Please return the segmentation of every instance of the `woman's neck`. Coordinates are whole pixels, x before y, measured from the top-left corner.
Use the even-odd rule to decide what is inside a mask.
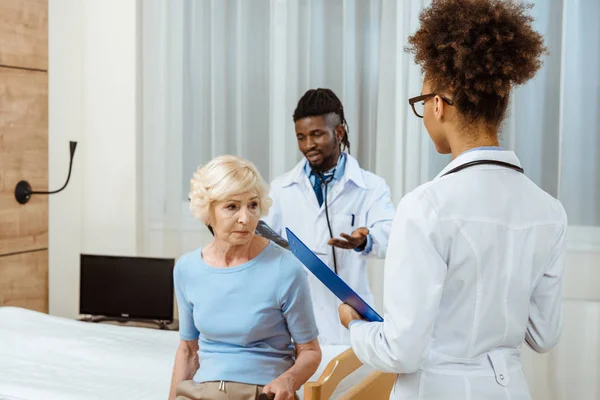
[[[241,245],[233,245],[226,241],[215,237],[214,241],[210,244],[206,246],[203,256],[212,265],[216,267],[231,267],[240,265],[251,260],[265,247],[264,243],[265,239],[255,236],[248,242]]]
[[[495,129],[484,126],[480,126],[475,129],[469,129],[467,132],[463,129],[452,134],[448,135],[449,143],[453,159],[454,159],[464,152],[478,147],[499,146],[499,143],[497,135],[497,130]]]

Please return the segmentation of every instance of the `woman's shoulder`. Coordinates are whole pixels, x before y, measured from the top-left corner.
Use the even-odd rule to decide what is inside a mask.
[[[197,264],[201,262],[201,258],[200,256],[202,248],[199,248],[182,255],[178,258],[175,264],[175,269],[180,271],[182,270],[186,270],[197,265]]]
[[[270,242],[268,246],[269,258],[278,270],[280,279],[287,280],[295,280],[301,274],[305,274],[304,267],[300,262],[289,250],[285,249],[274,243]]]

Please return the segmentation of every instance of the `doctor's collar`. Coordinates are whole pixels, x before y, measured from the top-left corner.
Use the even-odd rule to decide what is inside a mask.
[[[343,177],[345,172],[346,156],[342,151],[336,163],[333,167],[326,171],[319,171],[324,175],[328,175],[333,174],[335,180],[340,181]],[[305,157],[306,163],[304,166],[304,170],[307,176],[310,176],[314,170],[306,158]]]
[[[347,180],[351,181],[360,188],[366,190],[367,188],[363,174],[363,172],[360,167],[357,160],[349,154],[345,152],[343,152],[345,159],[345,168],[344,166],[343,176],[340,177],[339,181],[343,183]],[[307,174],[305,173],[305,169],[308,163],[304,157],[300,161],[281,183],[282,188],[294,184],[298,184],[301,180],[306,179]]]
[[[459,155],[446,166],[442,170],[434,179],[435,180],[442,178],[447,172],[463,164],[479,160],[487,159],[499,161],[512,164],[519,167],[522,167],[518,158],[514,152],[509,150],[485,149],[479,149],[476,151],[470,151],[464,152]]]

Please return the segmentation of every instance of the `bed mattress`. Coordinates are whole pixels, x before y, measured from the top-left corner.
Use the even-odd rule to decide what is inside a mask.
[[[0,400],[112,400],[125,399],[166,400],[168,395],[174,357],[179,341],[178,332],[152,329],[83,322],[54,316],[14,307],[0,307]],[[363,366],[340,384],[333,398],[336,398],[371,372],[369,368]],[[345,350],[346,346],[323,346],[323,360],[318,370],[310,380],[315,381],[331,359]]]

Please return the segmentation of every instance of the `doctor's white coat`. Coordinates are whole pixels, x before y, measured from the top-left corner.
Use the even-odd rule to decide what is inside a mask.
[[[339,276],[367,302],[373,307],[373,298],[369,285],[366,263],[368,257],[384,258],[388,247],[388,237],[395,211],[391,201],[389,187],[381,177],[360,168],[358,162],[347,153],[344,175],[340,181],[334,181],[328,190],[328,203],[329,215],[334,237],[339,237],[340,233],[349,233],[360,227],[368,227],[374,245],[368,255],[353,250],[335,249]],[[262,219],[277,233],[285,238],[285,228],[291,229],[311,250],[327,254],[319,257],[333,270],[332,247],[326,243],[330,240],[324,204],[320,207],[310,181],[304,170],[307,160],[303,159],[289,172],[273,180],[270,189],[270,193],[273,203],[268,216]],[[337,309],[340,302],[315,276],[307,271],[318,330],[320,344],[349,344],[349,332],[340,324]]]
[[[513,399],[530,399],[520,360],[520,349],[524,342],[538,352],[548,351],[558,342],[561,328],[561,281],[563,276],[566,215],[560,202],[541,190],[523,174],[510,169],[491,165],[474,166],[446,176],[441,176],[454,167],[476,160],[491,159],[519,165],[519,160],[512,151],[481,151],[462,153],[437,178],[406,195],[399,204],[392,227],[385,267],[383,323],[354,322],[350,327],[352,347],[360,360],[382,371],[399,373],[391,399]]]

